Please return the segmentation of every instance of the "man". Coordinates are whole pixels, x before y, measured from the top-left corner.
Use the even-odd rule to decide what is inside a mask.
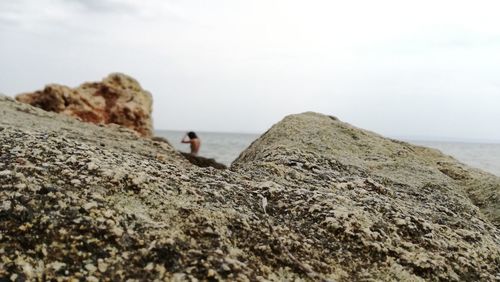
[[[188,143],[190,144],[191,152],[192,155],[197,155],[199,151],[201,143],[200,140],[195,133],[191,131],[191,132],[186,133],[181,142],[182,143]]]

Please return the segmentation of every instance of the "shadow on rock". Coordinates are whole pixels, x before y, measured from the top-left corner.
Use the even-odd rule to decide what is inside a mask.
[[[202,167],[212,167],[218,169],[227,169],[227,167],[223,164],[216,162],[214,159],[197,156],[190,154],[191,153],[180,152],[189,162],[197,166]]]

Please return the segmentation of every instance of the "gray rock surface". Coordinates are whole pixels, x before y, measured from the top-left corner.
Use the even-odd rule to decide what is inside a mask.
[[[166,143],[139,138],[132,131],[116,126],[98,126],[40,110],[0,96],[0,277],[15,279],[85,278],[89,280],[151,280],[182,281],[209,280],[258,281],[310,280],[361,281],[387,280],[400,281],[438,280],[447,281],[493,281],[500,279],[500,233],[498,227],[498,177],[471,169],[436,151],[386,139],[372,133],[357,129],[327,116],[309,113],[287,117],[251,145],[227,171],[193,166]]]

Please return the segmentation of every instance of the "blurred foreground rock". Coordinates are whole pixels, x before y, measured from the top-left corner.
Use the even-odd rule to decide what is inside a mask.
[[[138,132],[143,136],[148,137],[152,136],[153,132],[151,112],[152,112],[152,97],[150,93],[142,89],[139,83],[135,79],[123,74],[115,73],[111,74],[100,82],[85,83],[76,88],[70,88],[66,86],[54,84],[46,86],[43,90],[32,93],[21,94],[16,97],[16,100],[45,110],[64,114],[78,118],[85,122],[100,123],[106,124],[111,123],[121,125],[132,129]]]
[[[0,96],[0,276],[13,280],[84,279],[91,281],[128,279],[177,281],[214,280],[247,281],[494,281],[500,279],[500,236],[498,214],[499,178],[468,167],[436,151],[385,138],[353,127],[328,116],[311,113],[289,116],[273,127],[246,150],[228,171],[193,166],[168,144],[138,137],[122,127],[102,127],[40,110]]]

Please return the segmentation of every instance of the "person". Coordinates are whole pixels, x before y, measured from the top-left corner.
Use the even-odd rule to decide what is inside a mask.
[[[191,154],[193,155],[197,155],[199,151],[201,143],[199,138],[198,137],[195,132],[189,131],[191,132],[186,133],[181,142],[182,143],[188,143],[190,144]]]

